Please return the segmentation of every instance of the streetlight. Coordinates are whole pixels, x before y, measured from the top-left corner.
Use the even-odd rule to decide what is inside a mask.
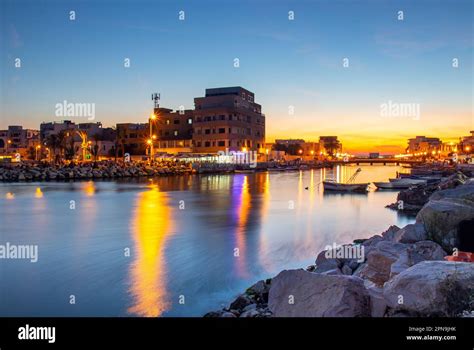
[[[146,143],[150,145],[150,159],[151,161],[154,154],[153,145],[153,140],[156,139],[156,135],[153,135],[152,124],[157,118],[157,117],[153,112],[150,116],[149,120],[149,124],[150,130],[149,129],[150,135],[150,137],[148,141]]]
[[[36,154],[35,159],[38,160],[38,152],[41,148],[40,144],[39,146],[38,144],[36,147]]]

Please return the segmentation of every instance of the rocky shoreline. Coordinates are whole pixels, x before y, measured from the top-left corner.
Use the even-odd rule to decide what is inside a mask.
[[[225,308],[207,313],[204,317],[410,317],[474,317],[474,263],[447,261],[443,258],[457,250],[461,237],[460,224],[474,226],[474,178],[467,178],[459,172],[433,187],[425,186],[416,190],[421,195],[416,205],[422,206],[417,210],[416,222],[403,227],[391,226],[384,233],[365,239],[360,239],[338,248],[339,251],[363,251],[362,257],[339,257],[335,251],[322,251],[318,255],[314,264],[305,269],[284,270],[275,277],[255,283]],[[474,236],[474,230],[469,229],[469,234]],[[406,199],[407,193],[398,196]],[[472,243],[474,238],[469,236]]]
[[[127,162],[99,161],[101,162],[75,163],[56,165],[47,163],[17,164],[8,164],[0,165],[0,181],[7,182],[30,181],[51,181],[91,179],[111,179],[135,177],[141,177],[162,176],[191,174],[195,172],[189,163],[170,161],[155,162],[152,166],[144,162]]]

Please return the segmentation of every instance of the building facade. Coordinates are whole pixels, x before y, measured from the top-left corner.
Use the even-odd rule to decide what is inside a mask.
[[[193,110],[183,110],[174,111],[171,109],[158,107],[154,109],[155,120],[151,120],[152,126],[152,138],[155,152],[164,152],[173,154],[181,152],[192,152],[193,115]]]
[[[255,151],[259,153],[265,153],[265,117],[261,110],[261,106],[255,102],[255,97],[253,93],[241,87],[226,87],[218,88],[206,89],[205,97],[198,97],[194,99],[195,106],[192,138],[194,152],[201,153],[214,153],[227,150],[232,151]]]
[[[36,146],[40,144],[39,130],[29,129],[25,129],[21,126],[13,125],[15,126],[8,126],[8,129],[4,130],[0,130],[0,153],[6,155],[12,155],[18,153],[22,156],[20,157],[35,158],[32,155]]]
[[[440,151],[443,147],[442,141],[438,138],[429,137],[421,136],[417,136],[414,138],[410,138],[408,141],[407,153],[415,154],[416,153],[431,154],[432,152],[436,152]]]

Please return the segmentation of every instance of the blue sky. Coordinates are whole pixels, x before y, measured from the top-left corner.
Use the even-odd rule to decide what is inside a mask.
[[[40,122],[62,119],[54,115],[56,104],[62,101],[96,103],[96,120],[107,126],[120,122],[145,122],[152,109],[150,93],[161,92],[162,106],[172,108],[193,108],[193,97],[203,96],[205,88],[240,85],[254,92],[267,117],[267,138],[291,136],[315,140],[321,134],[338,134],[350,149],[368,144],[367,151],[379,146],[389,149],[399,144],[401,139],[420,133],[451,138],[466,134],[473,128],[473,2],[468,0],[440,1],[240,1],[49,1],[1,0],[0,78],[1,92],[0,127],[15,124],[38,128]],[[402,103],[420,103],[421,120],[380,118],[379,105],[389,100]],[[23,67],[15,69],[14,60],[21,57]],[[454,57],[459,59],[459,68],[455,69],[450,65]],[[76,11],[76,21],[69,21],[69,10]],[[398,10],[404,11],[405,20],[397,21]],[[124,68],[124,58],[131,58],[131,68]],[[349,68],[342,68],[343,57],[349,58]],[[233,67],[233,58],[240,58],[240,68]],[[178,20],[179,10],[185,11],[185,21]],[[295,11],[295,20],[288,21],[289,10]],[[295,115],[288,115],[289,105],[294,106]]]

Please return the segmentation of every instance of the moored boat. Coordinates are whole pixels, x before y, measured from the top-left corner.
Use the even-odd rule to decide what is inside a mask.
[[[339,183],[331,181],[323,181],[323,187],[325,191],[351,192],[367,192],[367,188],[369,184],[370,183]]]

